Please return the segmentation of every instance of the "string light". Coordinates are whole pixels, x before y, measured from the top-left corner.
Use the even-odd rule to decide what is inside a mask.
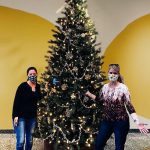
[[[81,135],[87,133],[89,137],[86,141],[86,146],[90,147],[93,140],[93,134],[98,133],[93,131],[93,129],[89,127],[87,128],[86,124],[87,118],[84,116],[76,118],[78,123],[72,122],[70,123],[68,120],[72,117],[73,107],[72,105],[77,102],[72,100],[77,99],[84,108],[92,109],[97,107],[93,99],[93,103],[87,106],[80,92],[79,93],[73,90],[71,94],[70,89],[68,82],[70,82],[70,79],[64,79],[62,85],[51,88],[50,92],[47,92],[46,99],[50,101],[49,97],[52,96],[59,98],[63,98],[61,96],[64,91],[64,94],[67,90],[70,92],[66,98],[67,102],[71,96],[72,101],[67,104],[65,100],[61,103],[56,103],[53,107],[53,104],[49,106],[46,109],[52,112],[43,114],[44,110],[39,109],[40,113],[40,117],[38,118],[41,122],[42,118],[46,118],[46,124],[48,120],[50,127],[46,133],[46,138],[43,132],[43,126],[38,123],[38,127],[41,135],[44,135],[44,140],[49,139],[50,143],[56,140],[56,136],[57,138],[59,134],[59,138],[57,141],[58,145],[62,142],[67,143],[67,149],[73,149],[69,145],[73,144],[80,145]],[[51,62],[48,63],[54,68],[50,70],[51,74],[56,73],[59,77],[63,76],[64,71],[65,72],[69,73],[74,80],[71,80],[71,84],[77,84],[86,78],[86,82],[90,82],[89,80],[94,76],[90,75],[91,70],[94,74],[93,69],[91,61],[85,66],[85,59],[80,56],[74,58],[74,51],[79,51],[77,50],[81,47],[87,48],[85,46],[94,40],[95,36],[91,37],[88,37],[94,35],[94,31],[84,32],[80,34],[75,33],[69,26],[70,25],[74,26],[78,23],[79,27],[76,28],[82,31],[83,27],[81,25],[88,21],[88,25],[85,24],[85,30],[91,30],[89,29],[93,22],[90,19],[86,18],[88,16],[87,9],[77,4],[77,6],[81,13],[79,21],[76,21],[73,14],[71,18],[68,14],[68,17],[60,19],[59,22],[62,26],[60,28],[63,35],[64,39],[57,37],[56,36],[57,40],[63,40],[61,45],[57,44],[57,53],[54,48],[54,54],[59,58],[59,47],[61,48],[61,52],[66,52],[65,58],[68,59],[68,62],[64,62],[63,67],[60,65],[55,68],[55,64]],[[77,38],[82,38],[86,37],[89,41],[78,44],[78,40],[71,40]],[[63,113],[56,116],[56,113],[51,113],[54,111],[58,111],[56,109],[64,110],[61,112]],[[94,55],[92,54],[88,56],[87,55],[86,59],[91,59]],[[78,64],[78,60],[80,62],[80,66],[82,66],[83,71],[81,72]],[[78,90],[84,89],[83,83]],[[73,131],[77,131],[74,136],[71,135]],[[76,11],[72,10],[68,10],[72,14]],[[61,63],[57,59],[56,63]],[[60,59],[63,64],[62,56]],[[91,83],[95,83],[94,79]],[[93,114],[93,122],[95,117]],[[69,4],[70,4],[74,1],[70,1]],[[71,62],[73,58],[74,63]],[[44,105],[47,104],[46,100]],[[68,110],[68,116],[66,115]],[[79,130],[75,129],[78,127]],[[48,77],[46,77],[48,81]],[[72,139],[69,138],[72,137]],[[68,128],[69,125],[69,130]]]

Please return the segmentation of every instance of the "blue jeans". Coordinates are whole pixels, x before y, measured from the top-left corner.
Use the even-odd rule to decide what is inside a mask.
[[[32,143],[33,139],[32,134],[33,134],[36,123],[36,119],[35,118],[29,119],[19,118],[18,123],[18,125],[14,128],[16,133],[16,141],[17,139],[16,146],[16,150],[24,150],[25,136],[26,138],[25,150],[31,150],[32,148]]]
[[[104,150],[104,148],[108,139],[109,139],[113,132],[114,132],[115,138],[115,150],[124,150],[124,146],[126,141],[126,139],[129,129],[129,120],[123,121],[124,120],[120,120],[118,121],[102,121],[99,129],[99,132],[96,139],[95,146],[95,150]]]

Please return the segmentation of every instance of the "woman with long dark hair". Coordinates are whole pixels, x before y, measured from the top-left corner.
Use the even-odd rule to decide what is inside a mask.
[[[12,116],[13,120],[13,124],[16,135],[16,141],[17,139],[16,146],[16,150],[24,150],[24,144],[25,146],[25,150],[31,150],[32,148],[32,134],[33,134],[36,123],[37,109],[37,101],[41,99],[40,85],[37,82],[37,69],[34,67],[29,67],[27,70],[27,81],[20,84],[17,89],[14,101],[13,108]],[[25,143],[26,140],[26,145]]]

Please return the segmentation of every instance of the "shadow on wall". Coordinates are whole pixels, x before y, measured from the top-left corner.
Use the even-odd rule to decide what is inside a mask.
[[[0,119],[0,129],[11,129],[12,127],[11,112],[12,114],[12,106],[17,86],[22,82],[26,80],[26,70],[29,66],[33,66],[37,67],[39,74],[43,71],[46,64],[44,56],[45,56],[48,49],[48,39],[52,38],[52,34],[51,29],[54,29],[54,25],[46,20],[38,16],[21,11],[4,7],[0,7],[0,45],[0,68],[1,72],[0,81]]]
[[[149,60],[150,52],[150,14],[145,16],[144,16],[136,20],[130,24],[115,38],[106,50],[104,56],[105,54],[104,64],[103,68],[107,73],[108,64],[112,63],[116,63],[120,64],[121,70],[121,74],[123,75],[125,82],[130,90],[132,102],[138,114],[142,116],[150,119],[150,113],[149,109],[150,103],[150,90],[149,92],[150,86],[150,58]]]

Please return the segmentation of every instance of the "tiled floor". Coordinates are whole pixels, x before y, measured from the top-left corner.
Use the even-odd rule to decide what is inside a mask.
[[[127,139],[125,147],[125,150],[150,150],[150,134],[145,135],[140,133],[129,133]],[[107,143],[106,150],[115,150],[114,143],[114,136],[111,140],[110,138],[109,141]]]
[[[138,133],[129,133],[128,136],[126,144],[125,150],[150,150],[150,134],[146,135],[145,135]],[[15,135],[13,134],[0,134],[0,150],[15,150]],[[34,141],[33,150],[43,150],[43,141],[38,139],[34,139]],[[105,149],[106,150],[112,150],[116,149],[114,147],[114,137],[112,136],[107,143],[107,145]]]
[[[15,150],[15,141],[16,143],[15,139],[15,135],[13,134],[0,134],[0,150]],[[43,144],[42,140],[36,139],[34,139],[33,150],[43,150]]]

